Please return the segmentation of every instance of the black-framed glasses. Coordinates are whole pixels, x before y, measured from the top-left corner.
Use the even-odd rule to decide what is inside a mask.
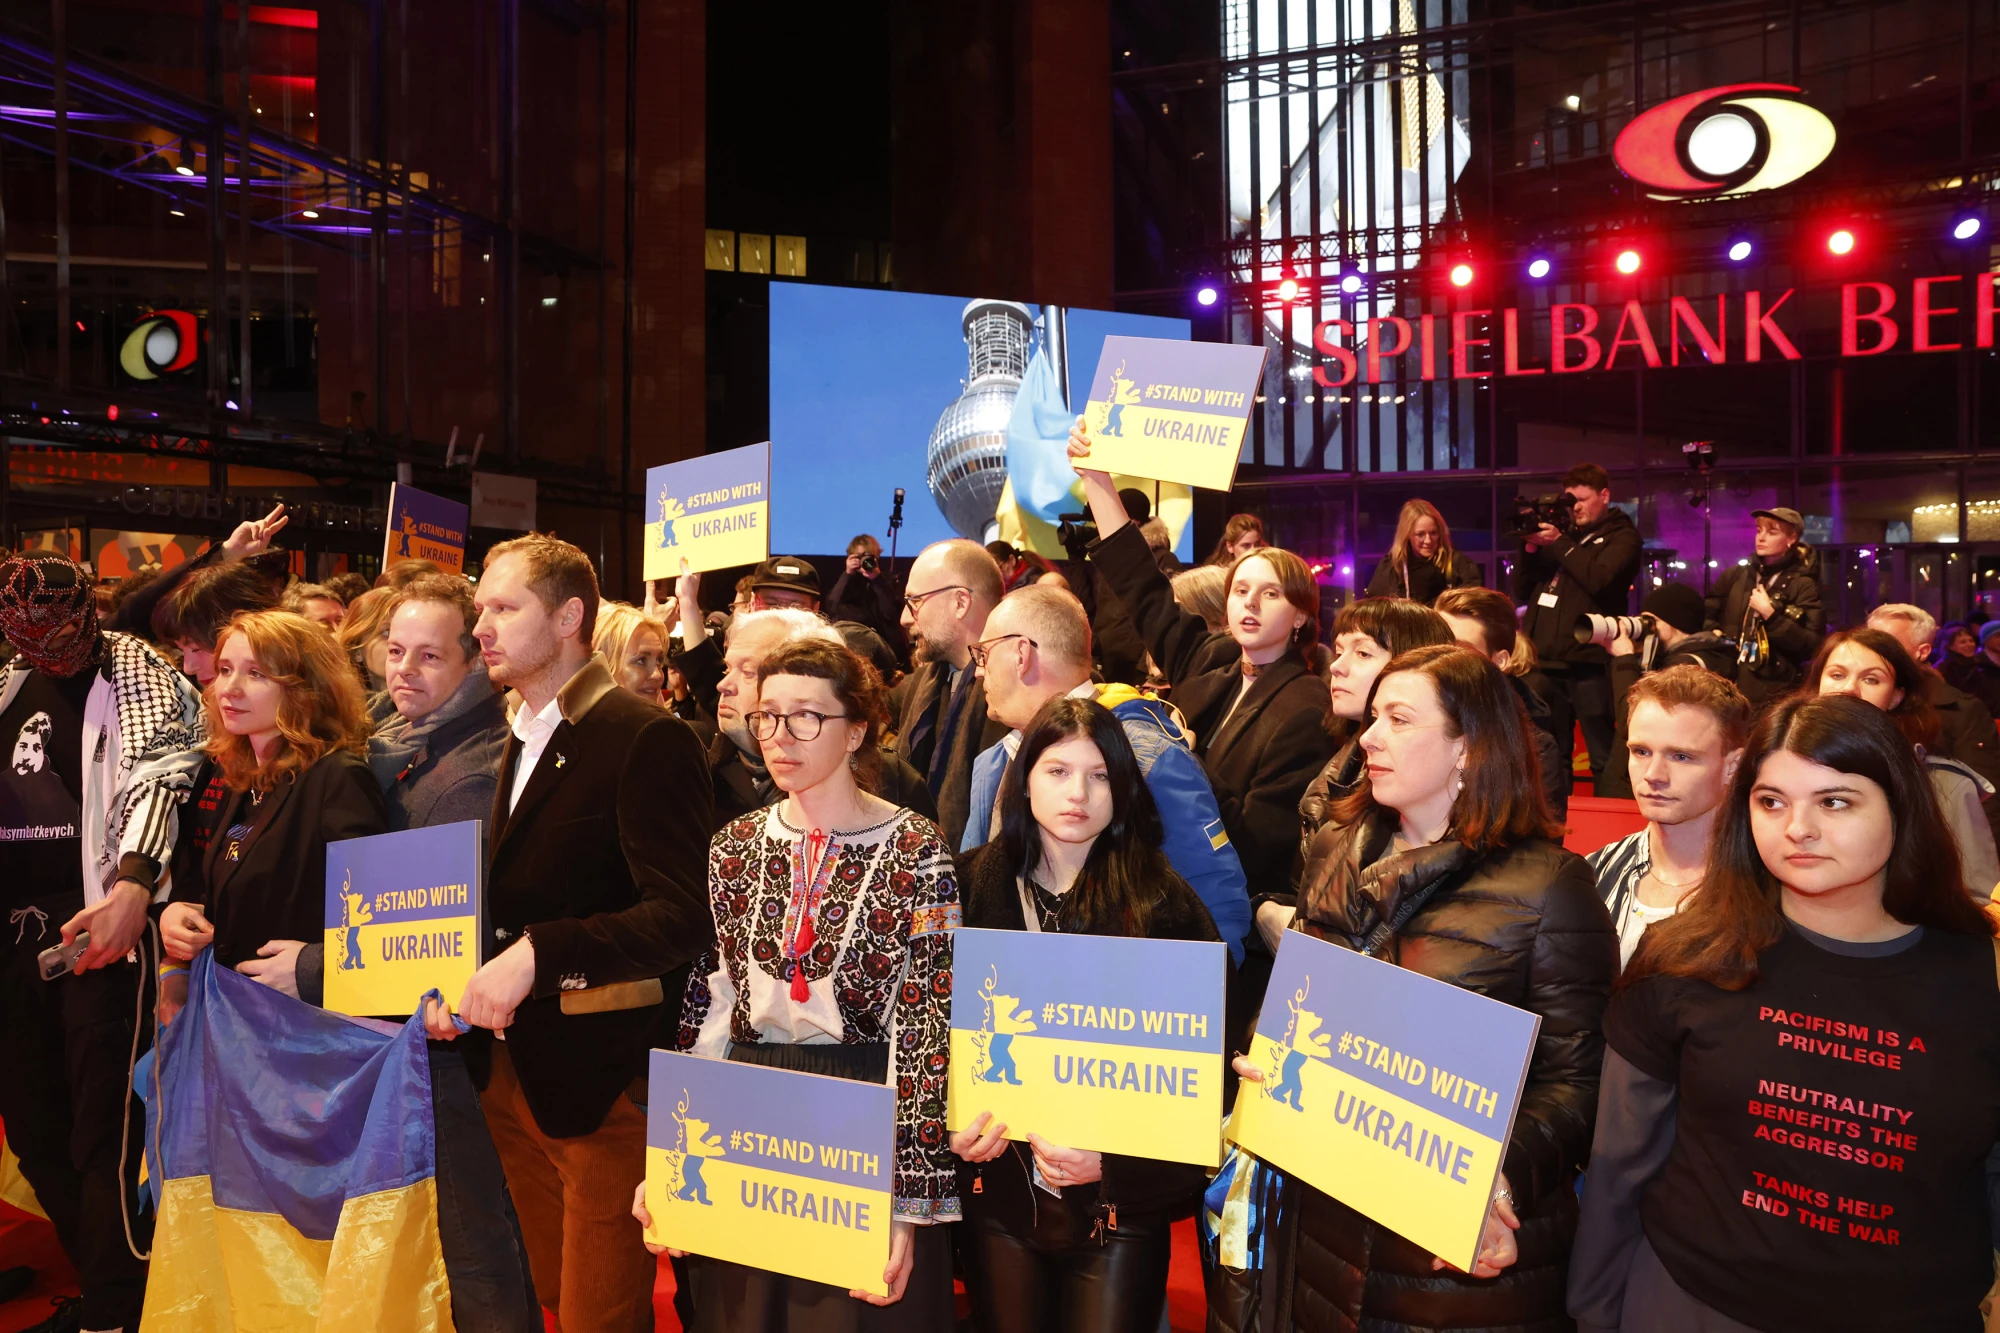
[[[828,715],[814,711],[803,710],[787,714],[764,711],[755,711],[744,715],[744,720],[754,737],[762,743],[776,739],[781,724],[797,741],[812,742],[820,736],[825,721],[832,716],[845,720],[848,715]]]
[[[945,585],[922,593],[907,595],[901,600],[913,618],[920,614],[921,606],[928,599],[944,592],[961,591],[971,591],[966,585]]]
[[[1024,634],[1009,633],[970,645],[968,649],[973,665],[984,670],[992,650],[1000,644],[1010,640],[1018,639],[1024,641],[1031,647],[1038,648],[1040,644]]]

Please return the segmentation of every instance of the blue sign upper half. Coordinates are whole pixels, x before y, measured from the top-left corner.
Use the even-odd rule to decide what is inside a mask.
[[[1537,1015],[1293,930],[1285,935],[1268,984],[1257,1034],[1283,1044],[1288,1030],[1310,1029],[1310,1036],[1293,1044],[1312,1058],[1325,1059],[1344,1072],[1495,1138],[1509,1123],[1540,1024]]]
[[[771,444],[764,442],[649,468],[646,475],[646,522],[661,522],[663,494],[679,504],[686,515],[769,501],[770,495]]]
[[[327,930],[357,924],[387,924],[463,917],[475,914],[483,848],[482,823],[476,820],[342,840],[327,844],[325,923]],[[368,915],[357,919],[351,916],[347,895],[357,894]]]
[[[689,1121],[700,1121],[715,1148],[709,1155],[745,1165],[883,1192],[892,1189],[895,1140],[895,1087],[656,1050],[650,1054],[647,1146],[685,1152]]]
[[[962,928],[953,933],[954,981],[951,1023],[953,1028],[1211,1054],[1222,1051],[1227,946],[1214,943]]]
[[[414,521],[414,534],[427,540],[463,547],[469,520],[469,509],[467,505],[398,483],[394,489],[394,506],[389,519],[392,538],[403,531],[402,519],[406,516]],[[392,556],[415,554],[392,548]]]
[[[1113,401],[1114,375],[1132,383],[1143,406],[1161,410],[1183,411],[1246,417],[1259,385],[1266,350],[1262,347],[1118,336],[1104,339],[1088,398],[1092,401]],[[1193,397],[1148,395],[1147,390],[1153,386],[1209,392]]]

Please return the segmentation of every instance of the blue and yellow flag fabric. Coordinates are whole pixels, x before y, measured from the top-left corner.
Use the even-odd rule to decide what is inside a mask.
[[[1007,480],[996,509],[999,537],[1020,549],[1030,550],[1051,560],[1067,555],[1056,534],[1061,512],[1084,512],[1081,484],[1067,456],[1067,438],[1074,416],[1066,405],[1058,376],[1044,352],[1036,350],[1018,391],[1008,429]],[[1165,523],[1176,547],[1192,518],[1192,489],[1185,485],[1162,483],[1113,473],[1116,486],[1137,488],[1153,498],[1155,514]]]
[[[137,1080],[147,1103],[147,1162],[159,1206],[142,1324],[151,1333],[449,1333],[453,1327],[437,1219],[434,1127],[424,1029],[415,1017],[399,1028],[350,1020],[307,1005],[214,964],[209,950],[192,965],[189,1004],[160,1036],[158,1077]]]

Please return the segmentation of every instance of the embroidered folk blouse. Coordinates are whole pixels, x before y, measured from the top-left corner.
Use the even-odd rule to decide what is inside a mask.
[[[897,1219],[916,1222],[953,1221],[960,1216],[955,1167],[944,1126],[949,1048],[953,931],[962,921],[955,870],[937,826],[906,808],[870,829],[835,832],[824,854],[831,871],[805,886],[794,880],[807,834],[785,823],[781,804],[747,814],[724,827],[711,842],[708,882],[718,944],[696,964],[690,978],[678,1044],[681,1050],[712,1058],[726,1058],[731,1044],[888,1044],[890,1083],[897,1089],[894,1200]],[[795,1000],[789,947],[801,937],[799,912],[812,911],[811,945],[797,961],[805,974],[807,998]]]

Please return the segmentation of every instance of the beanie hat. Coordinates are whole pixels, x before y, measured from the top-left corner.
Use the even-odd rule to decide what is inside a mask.
[[[1668,582],[1654,589],[1643,599],[1641,610],[1683,633],[1695,633],[1701,629],[1705,615],[1704,603],[1700,594],[1689,585],[1678,582]]]

